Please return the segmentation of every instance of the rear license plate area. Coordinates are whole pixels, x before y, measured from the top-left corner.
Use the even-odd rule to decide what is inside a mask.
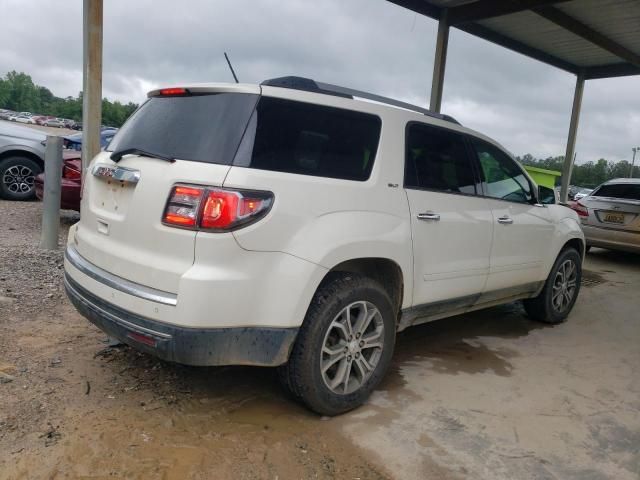
[[[623,213],[615,212],[604,212],[603,217],[603,222],[617,224],[623,224],[624,222],[624,215]]]
[[[104,214],[109,213],[109,214],[124,215],[140,177],[140,171],[117,166],[96,164],[91,172],[96,179],[92,195],[95,207]]]

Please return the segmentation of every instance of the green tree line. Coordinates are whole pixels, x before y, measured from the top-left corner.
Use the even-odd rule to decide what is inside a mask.
[[[622,160],[615,162],[601,158],[595,162],[591,161],[580,164],[574,164],[570,184],[583,187],[592,188],[608,180],[615,178],[625,178],[629,176],[631,164],[628,160]],[[551,170],[562,171],[564,160],[564,156],[550,157],[543,159],[538,159],[529,154],[527,154],[522,157],[516,157],[521,164]],[[632,176],[636,178],[640,177],[640,168],[637,161]],[[555,180],[558,186],[560,183],[560,176]]]
[[[76,98],[70,97],[63,98],[57,97],[47,88],[35,84],[29,75],[12,71],[0,79],[0,107],[15,111],[27,111],[44,115],[50,115],[82,122],[82,91]],[[120,127],[124,122],[138,106],[131,102],[124,104],[118,101],[111,101],[105,98],[102,101],[102,124],[107,126]]]

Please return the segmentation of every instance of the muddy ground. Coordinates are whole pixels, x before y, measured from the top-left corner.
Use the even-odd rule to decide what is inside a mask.
[[[640,296],[640,257],[595,250],[587,257],[587,282],[569,322],[552,328],[527,321],[518,303],[416,327],[400,335],[392,371],[367,405],[343,417],[328,419],[313,415],[283,395],[270,369],[236,367],[222,368],[193,368],[165,363],[122,346],[109,346],[105,335],[79,316],[65,298],[61,287],[62,251],[46,252],[37,249],[41,204],[0,202],[0,479],[62,478],[255,479],[531,479],[636,479],[640,478]],[[61,237],[78,216],[71,212],[63,212]]]

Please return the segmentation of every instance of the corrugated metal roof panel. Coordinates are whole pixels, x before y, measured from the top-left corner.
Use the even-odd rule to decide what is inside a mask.
[[[556,8],[575,18],[584,24],[603,34],[612,40],[640,56],[640,0],[575,0],[570,2],[557,4]]]
[[[618,57],[582,38],[572,33],[531,11],[525,11],[518,13],[482,20],[477,23],[527,45],[534,47],[556,57],[581,67],[617,63],[621,61]]]
[[[576,73],[582,70],[587,78],[603,78],[611,76],[640,74],[640,0],[520,0],[501,3],[494,0],[387,0],[435,19],[442,18],[445,8],[450,12],[448,16],[454,27],[562,69]]]

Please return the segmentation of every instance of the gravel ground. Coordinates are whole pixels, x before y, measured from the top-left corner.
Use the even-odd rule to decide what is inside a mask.
[[[373,465],[341,432],[341,423],[335,419],[320,419],[284,396],[271,370],[245,367],[195,368],[167,363],[120,345],[111,345],[105,335],[79,315],[67,300],[62,288],[63,264],[62,246],[69,227],[79,218],[75,212],[62,212],[59,250],[47,252],[38,248],[42,205],[37,202],[0,202],[0,390],[0,480],[81,478],[174,479],[357,479],[381,480],[389,478],[383,467]]]
[[[40,209],[40,204],[35,202],[8,202],[0,200],[0,225],[7,225],[0,230],[0,300],[0,304],[5,311],[15,311],[28,316],[43,310],[53,308],[65,300],[62,287],[63,254],[61,249],[49,251],[38,248],[40,231],[40,215],[32,215]],[[70,211],[61,211],[60,245],[64,245],[69,226],[78,221],[79,213]],[[0,318],[0,322],[7,319],[4,315]]]

